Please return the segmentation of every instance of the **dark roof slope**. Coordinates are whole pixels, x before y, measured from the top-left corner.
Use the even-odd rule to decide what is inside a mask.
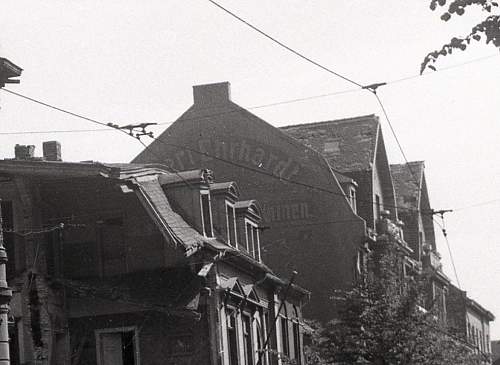
[[[184,172],[168,172],[162,165],[154,164],[139,164],[119,163],[107,164],[93,161],[81,162],[73,162],[30,160],[18,160],[9,159],[0,161],[0,175],[35,177],[49,181],[54,178],[101,178],[120,183],[130,188],[135,186],[136,194],[148,213],[159,228],[162,234],[184,250],[187,257],[205,247],[232,255],[240,261],[247,261],[251,266],[260,268],[264,272],[272,274],[272,270],[262,263],[256,261],[252,258],[241,255],[238,251],[215,238],[207,238],[202,235],[185,221],[182,216],[175,212],[163,190],[163,184],[174,183],[183,179],[202,180],[208,185],[211,180],[211,172],[204,170],[196,170]],[[250,201],[251,205],[258,207],[254,201]]]
[[[390,165],[391,174],[394,182],[394,184],[397,202],[396,203],[398,207],[420,210],[420,201],[419,203],[424,167],[424,161],[413,161],[406,164],[396,164]]]
[[[177,213],[173,210],[160,184],[158,176],[152,176],[150,177],[144,177],[135,179],[140,191],[146,202],[145,207],[151,214],[153,218],[156,218],[156,222],[161,230],[166,232],[176,243],[183,246],[188,254],[203,246],[204,241],[208,240],[192,227]]]
[[[375,155],[378,132],[381,127],[378,118],[374,114],[352,118],[287,126],[279,128],[284,132],[310,147],[321,153],[335,170],[342,172],[348,172],[364,170],[371,170]]]

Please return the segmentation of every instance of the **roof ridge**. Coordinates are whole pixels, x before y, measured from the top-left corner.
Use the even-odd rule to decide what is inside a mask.
[[[279,129],[284,129],[296,127],[307,126],[312,126],[328,124],[351,123],[359,121],[371,121],[375,119],[377,123],[379,123],[378,116],[373,113],[372,114],[368,114],[360,116],[343,118],[339,119],[335,119],[313,122],[296,124],[279,127]]]

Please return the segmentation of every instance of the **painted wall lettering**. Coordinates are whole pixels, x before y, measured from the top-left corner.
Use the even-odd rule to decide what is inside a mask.
[[[313,218],[310,213],[309,204],[308,202],[294,202],[296,203],[275,204],[277,205],[269,204],[264,204],[262,208],[264,217],[267,221],[272,222],[286,221],[297,220],[304,220]]]
[[[202,153],[194,153],[190,151],[179,150],[174,153],[171,159],[167,162],[172,164],[176,169],[183,170],[196,167],[205,163],[218,159],[229,160],[236,163],[247,165],[256,168],[263,169],[272,174],[283,178],[288,179],[299,174],[301,170],[301,165],[290,157],[268,146],[264,146],[253,141],[241,139],[236,140],[232,139],[227,141],[202,138],[197,140],[196,147]]]

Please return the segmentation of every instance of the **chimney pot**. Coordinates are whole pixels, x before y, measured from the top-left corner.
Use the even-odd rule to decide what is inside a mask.
[[[222,83],[217,83],[201,85],[197,85],[193,86],[193,90],[194,104],[202,106],[208,106],[224,104],[231,100],[230,95],[230,82],[220,82]]]
[[[47,142],[43,142],[43,156],[46,161],[62,161],[61,154],[61,146],[60,142],[56,141],[45,141]]]
[[[34,158],[35,146],[33,145],[22,145],[16,144],[15,147],[15,159],[18,160],[29,160]]]

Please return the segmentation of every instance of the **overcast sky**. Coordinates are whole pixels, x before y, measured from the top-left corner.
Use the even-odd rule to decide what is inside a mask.
[[[231,81],[233,100],[244,108],[354,89],[352,85],[319,69],[282,49],[224,13],[206,0],[116,1],[18,1],[3,0],[0,16],[0,57],[6,57],[24,69],[21,85],[8,86],[12,90],[104,122],[123,124],[143,122],[165,123],[153,129],[158,134],[192,104],[192,85],[222,81]],[[474,299],[500,317],[500,249],[497,220],[500,214],[500,156],[497,150],[500,135],[500,57],[493,47],[475,45],[465,52],[458,52],[436,63],[441,71],[391,84],[378,91],[409,160],[425,160],[431,203],[435,209],[456,209],[446,216],[446,225],[461,285]],[[425,0],[387,0],[381,1],[341,0],[284,0],[262,1],[221,0],[222,4],[284,42],[326,66],[363,84],[385,82],[418,75],[423,56],[456,35],[466,34],[483,14],[477,9],[447,23],[439,20],[439,13],[431,12]],[[63,158],[68,161],[95,160],[110,162],[128,162],[143,148],[138,142],[116,131],[11,135],[7,132],[98,129],[102,127],[46,108],[0,91],[0,157],[12,158],[15,143],[36,145],[40,155],[42,141],[57,139],[62,142]],[[404,162],[375,98],[363,90],[292,103],[249,110],[275,126],[325,120],[375,113],[381,117],[390,163]],[[441,234],[437,230],[438,244],[448,276],[455,281],[447,249]],[[500,325],[493,324],[492,339],[500,338]]]

